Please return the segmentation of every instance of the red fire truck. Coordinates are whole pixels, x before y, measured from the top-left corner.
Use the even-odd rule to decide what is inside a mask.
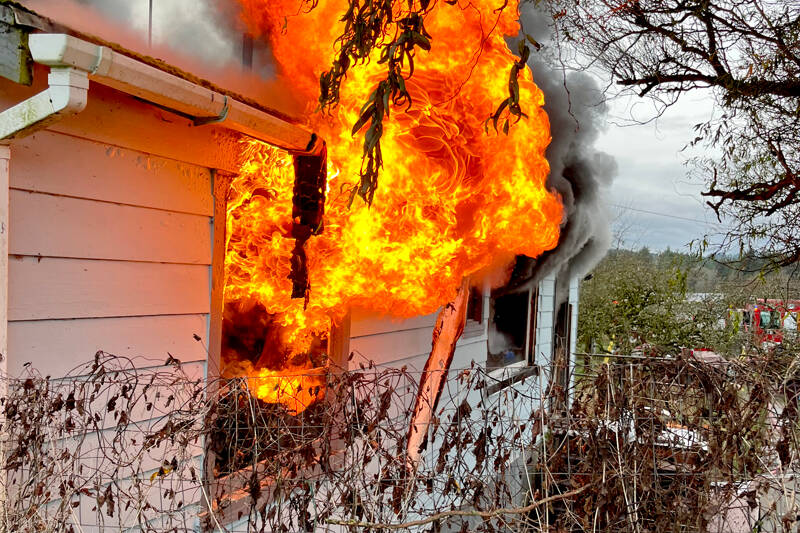
[[[795,336],[798,331],[798,314],[800,310],[800,300],[757,299],[754,303],[748,304],[745,309],[737,310],[741,317],[741,324],[745,331],[750,333],[763,343],[782,344],[786,335]]]

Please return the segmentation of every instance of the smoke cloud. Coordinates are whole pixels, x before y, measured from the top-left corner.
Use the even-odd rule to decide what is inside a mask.
[[[237,3],[212,0],[158,0],[153,2],[152,25],[152,47],[148,45],[149,6],[147,1],[115,0],[24,0],[25,6],[70,28],[123,46],[132,51],[152,56],[225,88],[242,94],[290,114],[299,114],[303,108],[292,92],[276,78],[271,53],[265,43],[254,42],[252,70],[245,70],[242,65],[242,55],[244,26],[239,19],[239,9]]]
[[[614,157],[593,148],[605,124],[606,108],[602,92],[595,79],[583,72],[566,73],[558,62],[551,27],[552,19],[550,14],[526,2],[522,7],[520,20],[523,31],[543,45],[541,50],[532,52],[529,62],[536,84],[545,94],[545,109],[550,118],[552,141],[545,154],[552,168],[547,184],[561,194],[565,209],[565,218],[558,246],[530,263],[525,288],[536,284],[543,277],[552,272],[566,274],[568,279],[584,276],[605,254],[611,242],[611,229],[612,213],[605,198],[617,169]]]

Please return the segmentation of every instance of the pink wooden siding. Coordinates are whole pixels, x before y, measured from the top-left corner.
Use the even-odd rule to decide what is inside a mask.
[[[212,168],[234,169],[234,143],[218,128],[195,128],[183,119],[93,83],[87,109],[29,137],[12,142],[10,171],[9,372],[18,374],[29,361],[43,373],[57,376],[92,358],[97,349],[141,359],[143,365],[165,360],[167,351],[186,361],[205,361],[207,347],[192,336],[207,337],[210,300],[214,202]],[[1,81],[0,106],[5,107],[29,95],[32,90]]]
[[[92,83],[86,110],[11,144],[9,222],[8,371],[13,377],[34,368],[41,374],[57,378],[90,361],[98,349],[132,359],[143,376],[151,372],[174,372],[173,367],[164,367],[168,352],[183,362],[182,369],[198,380],[206,374],[213,259],[214,174],[216,170],[235,171],[237,150],[235,138],[217,126],[193,127],[190,121]],[[166,485],[183,496],[189,525],[196,518],[199,501],[199,483],[165,478],[153,481],[152,499],[160,498]],[[76,512],[81,531],[99,531],[103,519],[109,529],[134,525],[134,511],[111,520],[82,505]],[[30,89],[0,79],[0,110],[41,91],[46,72],[36,68],[37,85]],[[193,457],[201,471],[201,447],[177,450],[163,445],[137,475],[151,476],[163,461],[179,453]],[[158,427],[163,412],[130,412],[142,432]],[[114,428],[115,423],[110,414],[103,431],[87,435],[87,444]],[[118,471],[114,476],[121,487],[134,472]]]

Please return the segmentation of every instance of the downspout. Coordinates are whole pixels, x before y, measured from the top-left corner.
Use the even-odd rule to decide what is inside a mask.
[[[53,67],[48,75],[48,88],[32,97],[0,113],[0,142],[6,144],[10,140],[28,135],[39,129],[43,128],[65,116],[77,113],[83,110],[87,104],[89,83],[88,73],[71,67]]]

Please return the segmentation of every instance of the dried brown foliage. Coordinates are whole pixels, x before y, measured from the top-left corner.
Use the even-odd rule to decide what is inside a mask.
[[[248,531],[332,531],[344,524],[351,531],[401,530],[416,527],[437,531],[712,531],[721,520],[739,511],[776,527],[794,527],[797,505],[780,495],[784,489],[793,490],[798,457],[797,425],[798,359],[773,352],[741,361],[712,364],[681,358],[636,360],[629,364],[599,365],[575,387],[569,412],[550,413],[540,408],[549,368],[533,370],[518,378],[491,376],[477,366],[452,372],[429,433],[428,447],[416,472],[408,472],[403,454],[417,375],[405,369],[363,369],[330,374],[324,398],[296,416],[279,405],[261,403],[247,392],[245,381],[223,381],[209,388],[174,358],[155,370],[136,369],[132,362],[100,352],[94,361],[61,381],[35,375],[11,381],[3,403],[8,500],[3,521],[7,531],[79,531],[79,526],[94,523],[109,528],[137,525],[143,531],[181,531],[205,528],[230,529],[232,521]]]

